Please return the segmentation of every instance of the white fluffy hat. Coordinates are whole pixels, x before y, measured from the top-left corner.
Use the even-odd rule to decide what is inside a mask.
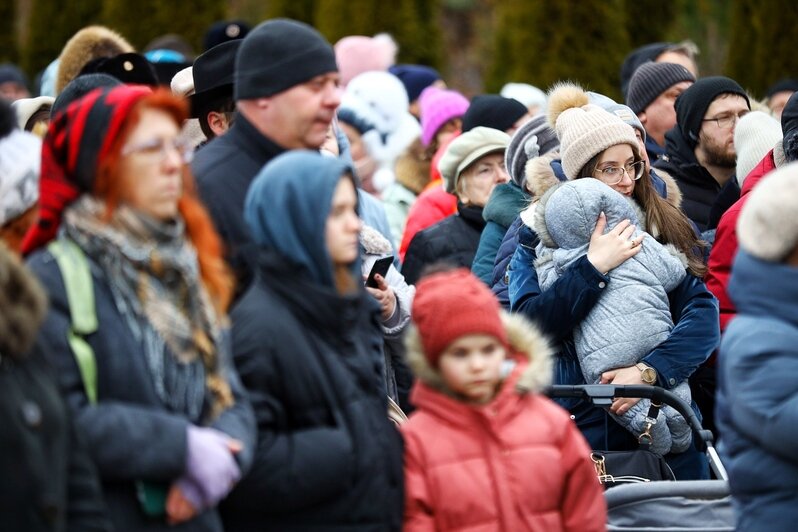
[[[549,123],[556,132],[560,142],[560,153],[564,172],[569,180],[575,179],[588,161],[608,148],[620,144],[629,144],[637,160],[641,159],[637,138],[632,127],[615,115],[594,104],[590,104],[588,94],[578,85],[568,82],[556,84],[549,93],[547,114]]]
[[[42,141],[32,134],[15,129],[8,135],[0,140],[0,225],[3,225],[24,213],[38,201],[39,195],[39,183]]]
[[[742,186],[746,177],[757,165],[763,158],[783,137],[780,123],[768,114],[760,111],[752,111],[741,118],[735,127],[734,136],[734,146],[737,154],[736,173],[738,183]]]
[[[767,175],[751,192],[746,203],[741,212],[737,222],[737,233],[740,247],[753,256],[765,261],[774,262],[782,262],[798,245],[798,162],[787,165]]]

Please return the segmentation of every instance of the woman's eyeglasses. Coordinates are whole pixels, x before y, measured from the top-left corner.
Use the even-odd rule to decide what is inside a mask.
[[[158,162],[163,162],[166,158],[170,149],[176,151],[179,155],[183,163],[190,163],[193,158],[194,150],[190,142],[186,139],[179,137],[171,140],[167,139],[157,138],[142,142],[137,144],[125,146],[122,150],[122,155],[139,154]]]
[[[645,161],[638,161],[621,167],[617,166],[609,166],[602,168],[597,168],[596,171],[601,177],[599,178],[606,184],[611,186],[621,182],[625,174],[629,176],[631,180],[635,181],[641,178],[645,169]]]

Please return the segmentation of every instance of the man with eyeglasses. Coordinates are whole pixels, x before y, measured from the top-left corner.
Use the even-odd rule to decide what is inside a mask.
[[[749,97],[741,86],[733,80],[719,76],[700,79],[678,97],[675,104],[677,125],[665,135],[667,153],[654,165],[674,177],[683,195],[682,210],[696,225],[702,233],[710,228],[710,213],[724,186],[736,187],[736,196],[739,197],[739,188],[733,178],[736,166],[736,153],[733,141],[734,129],[738,119],[750,111]],[[733,189],[730,194],[735,195]]]

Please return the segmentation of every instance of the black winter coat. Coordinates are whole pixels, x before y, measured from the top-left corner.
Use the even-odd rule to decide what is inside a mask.
[[[128,532],[141,531],[208,531],[221,532],[222,526],[217,510],[210,510],[179,526],[169,526],[164,519],[150,519],[142,512],[136,493],[135,482],[140,480],[167,486],[183,474],[186,466],[186,430],[190,422],[184,414],[170,412],[157,395],[145,358],[143,344],[136,338],[115,304],[107,278],[90,258],[98,326],[98,331],[86,338],[94,351],[97,373],[97,405],[89,404],[79,369],[67,341],[67,332],[71,322],[66,292],[58,265],[49,250],[42,250],[31,256],[27,265],[39,279],[49,296],[50,308],[39,335],[38,344],[52,358],[62,390],[73,413],[76,425],[99,472],[109,515],[116,530]],[[249,468],[255,445],[255,430],[253,413],[229,359],[229,350],[225,349],[226,374],[235,399],[235,405],[226,410],[212,423],[213,427],[243,442],[244,450],[236,455],[243,472]]]
[[[239,114],[229,131],[205,145],[197,153],[192,163],[192,171],[195,177],[199,194],[210,214],[216,229],[225,245],[227,260],[236,275],[238,294],[243,293],[251,280],[257,253],[243,217],[245,198],[250,185],[265,164],[286,150],[261,134],[246,118]]]
[[[419,232],[413,237],[407,250],[401,272],[408,284],[415,284],[420,278],[424,268],[437,262],[445,262],[457,267],[465,267],[470,270],[479,245],[480,237],[486,223],[482,215],[483,207],[466,206],[458,202],[458,212],[431,226]]]
[[[674,178],[682,194],[681,208],[687,217],[695,223],[701,233],[709,228],[711,210],[721,190],[721,186],[707,170],[699,164],[692,150],[677,127],[666,133],[666,147],[667,155],[654,163],[655,168],[661,168]]]
[[[2,424],[0,437],[0,530],[36,532],[43,531],[65,531],[86,532],[110,530],[111,525],[106,516],[101,490],[95,469],[88,455],[80,444],[69,413],[58,390],[57,380],[43,354],[37,349],[27,357],[17,361],[0,353],[0,417]]]
[[[257,416],[259,440],[253,467],[222,506],[226,531],[300,530],[373,531],[400,530],[403,507],[402,445],[399,433],[387,418],[386,398],[377,364],[382,340],[376,304],[365,291],[347,298],[314,283],[275,253],[262,250],[255,282],[231,312],[235,363],[249,394]]]

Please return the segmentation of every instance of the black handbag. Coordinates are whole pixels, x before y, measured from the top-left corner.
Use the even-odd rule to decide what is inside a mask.
[[[599,482],[607,489],[621,484],[632,483],[642,483],[654,481],[671,481],[676,480],[673,472],[662,456],[647,450],[640,449],[629,451],[592,451],[591,456]]]
[[[652,400],[647,417],[647,423],[643,433],[638,437],[639,449],[627,451],[592,451],[591,456],[599,482],[607,489],[621,484],[632,483],[642,483],[654,481],[676,481],[675,475],[662,456],[649,450],[652,441],[650,431],[657,418],[661,405],[655,404]]]

